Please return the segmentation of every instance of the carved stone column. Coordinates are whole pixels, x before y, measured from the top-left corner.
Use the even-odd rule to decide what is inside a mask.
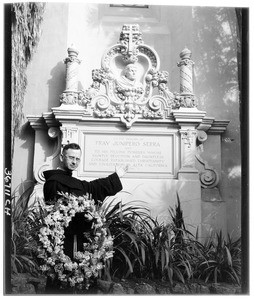
[[[193,95],[193,80],[192,76],[193,72],[193,67],[194,63],[191,59],[191,52],[189,49],[185,48],[180,54],[181,61],[177,64],[180,69],[180,93],[183,97],[184,95],[188,96]]]
[[[177,63],[177,66],[180,67],[180,94],[176,93],[175,94],[175,99],[173,107],[174,108],[184,107],[189,108],[193,108],[197,106],[195,97],[193,91],[193,67],[194,63],[191,59],[191,52],[189,49],[185,48],[180,54],[181,61]]]
[[[79,52],[74,47],[70,47],[66,50],[68,51],[68,56],[64,61],[66,65],[66,87],[65,91],[61,94],[60,98],[60,102],[66,104],[74,104],[77,102],[78,94],[78,77],[79,65],[81,62],[77,57]]]
[[[68,57],[64,61],[66,65],[66,90],[64,91],[77,91],[78,89],[78,65],[80,64],[80,60],[77,57],[79,52],[74,48],[71,47],[67,49],[68,53]]]

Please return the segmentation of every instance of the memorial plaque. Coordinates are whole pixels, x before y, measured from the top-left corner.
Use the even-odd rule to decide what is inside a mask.
[[[174,142],[174,134],[165,135],[145,134],[108,134],[86,133],[84,136],[84,144],[83,171],[84,173],[99,172],[110,172],[114,171],[116,165],[120,165],[129,164],[129,170],[128,174],[136,175],[141,174],[146,174],[150,177],[156,177],[155,175],[161,174],[164,177],[172,178],[174,175]]]

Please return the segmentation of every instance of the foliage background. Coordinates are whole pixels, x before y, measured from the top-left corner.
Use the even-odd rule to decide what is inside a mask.
[[[12,21],[12,72],[12,76],[11,81],[12,85],[12,126],[11,124],[12,132],[12,157],[13,159],[14,143],[15,137],[20,131],[20,127],[24,117],[23,106],[27,83],[26,69],[39,42],[41,31],[41,24],[45,7],[45,3],[41,2],[12,3],[12,13],[11,17]]]

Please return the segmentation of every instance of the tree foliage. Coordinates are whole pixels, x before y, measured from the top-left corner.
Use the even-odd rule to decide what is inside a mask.
[[[12,76],[11,80],[12,86],[12,155],[13,158],[14,140],[15,136],[19,133],[21,123],[24,117],[23,112],[23,103],[27,84],[26,69],[38,44],[41,33],[41,25],[45,8],[45,3],[36,2],[36,3],[27,2],[25,3],[13,3],[11,11],[12,15],[12,66],[11,64],[12,72]]]

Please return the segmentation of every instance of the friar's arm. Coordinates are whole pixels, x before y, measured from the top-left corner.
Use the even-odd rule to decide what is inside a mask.
[[[122,190],[122,184],[119,177],[117,174],[118,173],[114,173],[105,178],[101,178],[88,182],[84,181],[84,185],[89,185],[89,191],[91,195],[92,193],[92,198],[96,201],[101,200],[99,201],[103,201],[107,196],[112,196]]]
[[[89,184],[89,188],[88,188],[93,197],[93,198],[96,202],[98,200],[102,201],[108,196],[112,196],[122,190],[122,184],[120,178],[124,176],[126,172],[128,172],[129,167],[130,166],[127,165],[123,166],[116,166],[115,173],[112,174],[105,178],[103,178],[97,179],[88,183],[89,182],[84,182],[85,185]]]

